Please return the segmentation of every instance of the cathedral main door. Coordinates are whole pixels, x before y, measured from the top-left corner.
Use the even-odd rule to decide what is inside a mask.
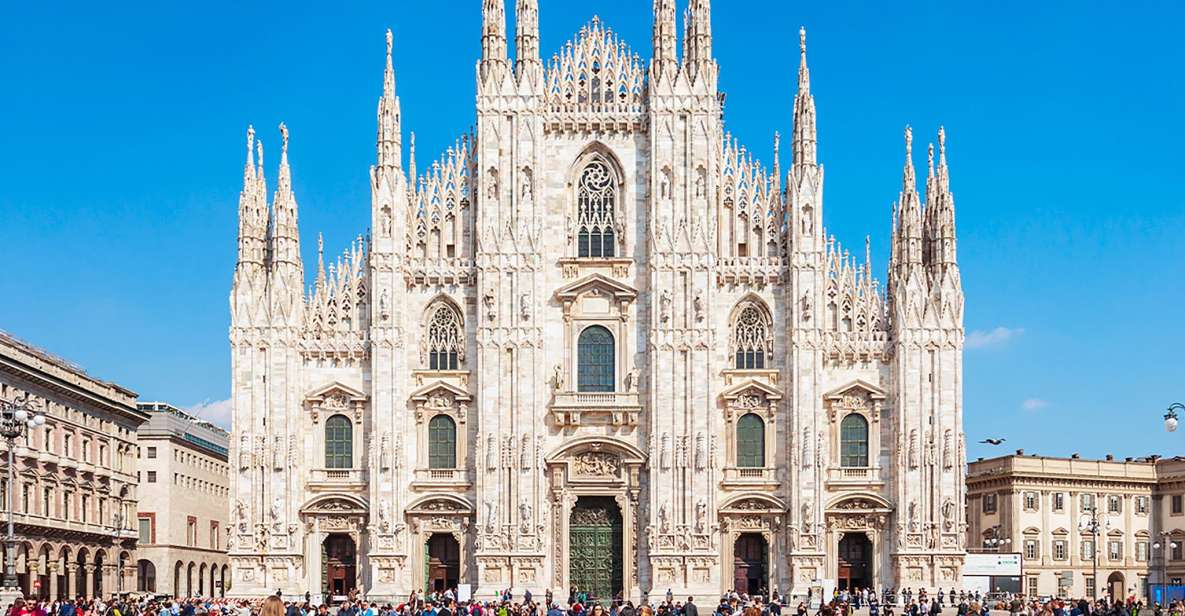
[[[425,562],[426,570],[426,591],[442,593],[447,590],[456,588],[459,580],[460,562],[460,550],[458,542],[451,534],[434,533],[426,543],[426,557]]]
[[[571,513],[569,523],[569,577],[571,584],[578,593],[586,593],[589,599],[608,604],[623,588],[623,529],[621,512],[613,498],[580,496]]]
[[[861,532],[845,534],[839,543],[838,566],[838,588],[850,590],[861,588],[870,588],[872,584],[872,545],[867,535]]]
[[[739,536],[734,546],[734,590],[745,594],[764,596],[768,585],[768,544],[763,536],[758,533],[744,533]]]
[[[331,597],[343,597],[356,587],[356,547],[352,538],[348,534],[332,533],[327,536],[322,545],[323,581],[323,593]]]

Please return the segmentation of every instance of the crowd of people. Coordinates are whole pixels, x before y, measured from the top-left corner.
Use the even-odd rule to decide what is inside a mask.
[[[375,602],[353,592],[335,605],[313,601],[308,594],[303,600],[284,600],[279,594],[258,599],[188,598],[170,599],[152,595],[49,601],[16,599],[3,616],[700,616],[701,608],[692,597],[677,601],[669,591],[659,601],[643,600],[638,605],[619,596],[603,603],[573,588],[564,601],[548,593],[540,599],[528,592],[516,597],[507,589],[494,601],[460,600],[453,591],[412,595],[402,602]],[[1101,616],[1185,616],[1185,604],[1177,599],[1166,605],[1145,603],[1134,596],[1123,599],[1096,599],[1035,598],[1017,594],[944,591],[906,590],[887,589],[879,593],[865,589],[834,591],[830,597],[784,598],[775,593],[767,597],[734,592],[724,593],[716,604],[704,612],[706,616],[779,616],[792,610],[795,616],[852,616],[858,611],[869,616]]]

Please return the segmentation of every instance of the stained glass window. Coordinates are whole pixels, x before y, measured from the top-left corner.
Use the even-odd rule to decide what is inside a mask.
[[[764,422],[757,414],[749,413],[739,417],[736,428],[737,458],[737,466],[744,468],[759,468],[764,467]]]
[[[437,415],[430,420],[428,428],[429,432],[429,468],[436,469],[451,469],[456,467],[456,426],[452,418],[446,415]]]
[[[764,313],[758,306],[751,304],[744,307],[739,314],[733,326],[733,338],[732,342],[735,359],[734,367],[738,369],[764,369],[766,356],[770,344],[769,325]]]
[[[615,257],[615,234],[614,225],[616,190],[615,176],[606,162],[596,158],[586,166],[582,172],[577,186],[577,215],[578,257]]]
[[[352,468],[352,427],[349,419],[341,415],[334,415],[325,422],[325,467],[331,469]]]
[[[464,339],[460,316],[454,307],[444,302],[439,302],[434,306],[425,332],[428,355],[428,369],[433,370],[457,370],[464,353]]]
[[[868,423],[863,416],[856,414],[849,414],[841,421],[841,467],[868,467]]]
[[[613,336],[606,328],[599,326],[591,326],[582,331],[578,340],[578,392],[612,392],[615,388],[615,342]]]

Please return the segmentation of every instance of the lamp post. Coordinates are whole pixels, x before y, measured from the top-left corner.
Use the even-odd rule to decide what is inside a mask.
[[[990,535],[986,537],[983,542],[984,547],[992,549],[997,552],[1000,552],[1011,543],[1011,539],[1002,536],[1000,524],[990,528]]]
[[[1085,510],[1079,522],[1079,531],[1091,533],[1092,539],[1092,578],[1094,586],[1095,600],[1098,595],[1097,573],[1098,565],[1098,547],[1100,531],[1110,529],[1110,523],[1105,516],[1100,517],[1096,502],[1092,499],[1092,505]]]
[[[18,584],[15,568],[15,554],[17,546],[14,530],[15,466],[14,452],[17,440],[27,435],[29,430],[37,428],[45,423],[45,416],[36,410],[27,395],[20,395],[10,400],[0,400],[0,436],[6,441],[8,466],[7,481],[7,533],[5,538],[6,550],[5,572],[0,593],[6,603],[13,598],[23,596]]]
[[[1167,598],[1167,561],[1172,550],[1176,548],[1178,544],[1170,539],[1170,533],[1166,531],[1159,532],[1161,540],[1153,544],[1153,549],[1160,552],[1161,586],[1161,595],[1159,603],[1164,604]]]
[[[1175,402],[1168,407],[1164,416],[1164,425],[1167,432],[1175,432],[1178,425],[1178,412],[1185,412],[1185,405],[1179,402]]]

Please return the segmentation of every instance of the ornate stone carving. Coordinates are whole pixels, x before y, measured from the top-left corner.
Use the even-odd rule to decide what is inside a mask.
[[[621,459],[614,454],[607,452],[590,451],[581,453],[573,458],[572,467],[575,474],[579,476],[598,477],[617,477],[621,466]]]

